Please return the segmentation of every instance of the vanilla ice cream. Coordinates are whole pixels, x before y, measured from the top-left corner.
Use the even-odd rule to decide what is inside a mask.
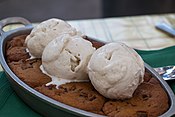
[[[52,76],[54,76],[60,78],[71,80],[87,80],[88,78],[87,69],[87,65],[91,56],[95,50],[95,48],[93,48],[91,42],[88,41],[83,39],[82,37],[78,37],[78,36],[73,37],[69,35],[62,35],[64,36],[60,36],[49,43],[45,48],[43,52],[42,59],[42,64],[45,71]]]
[[[71,27],[68,23],[62,20],[53,18],[48,20],[47,20],[41,23],[35,27],[33,29],[29,35],[27,37],[25,42],[29,51],[31,55],[37,58],[41,58],[42,54],[43,51],[46,45],[51,41],[57,37],[63,34],[69,34],[70,36],[81,35],[81,33],[77,31],[76,30],[76,29]]]
[[[104,96],[111,99],[122,99],[131,98],[138,85],[143,82],[144,72],[144,63],[142,59],[135,51],[135,50],[129,47],[122,43],[110,43],[106,45],[105,45],[94,52],[89,62],[88,67],[88,71],[89,77],[93,85],[98,92]]]

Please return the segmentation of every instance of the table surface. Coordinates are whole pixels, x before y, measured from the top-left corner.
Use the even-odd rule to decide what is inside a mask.
[[[163,14],[159,15],[150,15],[138,16],[118,17],[99,19],[94,19],[78,20],[68,21],[71,25],[85,34],[91,37],[108,42],[116,41],[125,43],[126,44],[131,47],[138,49],[145,50],[152,50],[159,49],[175,45],[175,38],[171,37],[167,34],[163,33],[155,28],[155,24],[160,22],[164,22],[171,25],[175,25],[175,14]],[[18,25],[9,25],[11,26],[7,26],[3,29],[6,31],[17,28],[20,26]],[[2,71],[1,65],[0,67],[0,71]],[[37,23],[33,25],[37,25]]]

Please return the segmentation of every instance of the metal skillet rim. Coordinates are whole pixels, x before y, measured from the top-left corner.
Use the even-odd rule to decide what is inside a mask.
[[[30,26],[26,26],[26,27],[21,28],[7,32],[4,36],[3,34],[2,37],[0,40],[0,58],[1,64],[5,71],[10,77],[8,78],[11,78],[13,80],[21,87],[37,98],[39,98],[52,105],[52,106],[59,107],[57,108],[68,112],[76,115],[78,114],[82,116],[82,115],[87,116],[93,116],[104,117],[104,116],[97,114],[96,114],[79,109],[76,108],[57,101],[42,94],[30,87],[22,81],[11,71],[6,62],[5,59],[3,50],[5,50],[3,46],[4,40],[5,40],[10,36],[13,34],[18,34],[16,33],[23,31],[21,32],[32,31],[30,30],[34,27]],[[167,93],[171,104],[169,109],[163,114],[160,116],[163,117],[172,116],[175,112],[173,110],[175,107],[175,99],[174,94],[171,89],[167,84],[151,67],[145,63],[145,67],[158,79],[164,89]],[[92,38],[91,38],[91,39],[95,40]]]

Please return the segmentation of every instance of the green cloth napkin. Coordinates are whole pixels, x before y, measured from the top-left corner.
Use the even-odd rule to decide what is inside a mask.
[[[28,106],[18,97],[10,86],[9,82],[7,80],[6,76],[4,72],[0,72],[0,117],[41,117],[41,115],[37,113]],[[175,65],[175,59],[174,61],[175,55],[175,46],[171,47],[170,47],[160,50],[148,51],[136,50],[142,57],[146,63],[147,63],[153,67],[156,67],[170,65]],[[175,81],[170,81],[169,84],[174,91],[175,93]]]
[[[16,94],[10,86],[10,83],[8,81],[4,72],[0,72],[0,117],[42,117],[42,116],[34,111],[21,100]]]
[[[158,67],[170,65],[175,65],[175,46],[170,46],[172,47],[163,48],[165,49],[156,50],[148,51],[140,50],[136,50],[138,53],[139,54],[141,55],[145,62],[149,64],[151,66],[155,68],[156,67]]]

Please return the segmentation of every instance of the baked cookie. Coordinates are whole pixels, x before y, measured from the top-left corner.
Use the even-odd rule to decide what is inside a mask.
[[[7,42],[6,49],[9,49],[15,47],[24,47],[25,45],[24,46],[25,39],[27,35],[22,35],[14,37],[12,39]]]
[[[13,62],[9,63],[9,65],[12,71],[23,81],[30,86],[34,88],[35,87],[37,87],[47,83],[51,81],[51,78],[41,72],[40,68],[41,62],[41,60],[37,59],[33,59],[29,60],[21,60],[17,62]]]
[[[103,109],[104,113],[108,116],[115,117],[128,117],[128,115],[131,117],[156,117],[164,113],[168,108],[169,107],[168,102],[168,98],[166,93],[158,82],[155,78],[151,78],[149,82],[145,82],[140,85],[136,90],[133,97],[127,100],[113,100],[107,101],[104,105]]]
[[[26,52],[26,48],[24,47],[14,47],[10,49],[9,48],[6,54],[7,60],[9,62],[23,60],[21,59],[25,60],[29,58],[30,58],[29,54],[30,53]]]
[[[7,62],[18,61],[24,59],[24,60],[30,58],[29,54],[26,50],[26,48],[24,44],[24,43],[26,36],[27,35],[23,35],[15,37],[13,39],[7,42],[6,48],[6,52]]]
[[[54,85],[46,86],[45,86],[34,88],[38,91],[56,100],[71,106],[81,109],[93,112],[100,113],[102,114],[102,112],[100,112],[105,102],[105,98],[96,91],[93,87],[90,82],[83,82],[79,83],[75,82],[70,83],[64,84],[59,86],[57,90]]]

